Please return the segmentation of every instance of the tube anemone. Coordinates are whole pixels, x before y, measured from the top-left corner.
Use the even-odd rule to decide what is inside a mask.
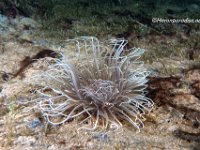
[[[114,39],[100,43],[96,37],[82,37],[71,40],[66,41],[70,44],[74,45],[73,50],[75,51],[76,55],[74,59],[67,59],[63,54],[61,59],[56,59],[54,64],[50,64],[45,72],[41,75],[44,79],[46,85],[43,90],[37,90],[40,96],[36,99],[37,107],[45,117],[48,123],[55,125],[58,125],[76,118],[83,128],[90,130],[115,128],[117,129],[123,126],[125,120],[139,130],[143,125],[143,115],[151,110],[153,105],[153,101],[145,96],[145,91],[147,79],[146,78],[149,74],[142,65],[143,63],[137,60],[144,52],[144,50],[139,48],[134,48],[129,50],[129,54],[123,55],[127,41],[123,39]],[[50,93],[46,93],[44,89],[48,89],[52,90]],[[54,120],[59,117],[59,122]]]

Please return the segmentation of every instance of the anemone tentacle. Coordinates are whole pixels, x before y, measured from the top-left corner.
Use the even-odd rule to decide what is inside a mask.
[[[121,128],[123,125],[123,120],[127,121],[139,130],[143,125],[142,118],[143,120],[143,114],[151,111],[153,104],[152,100],[145,96],[147,79],[146,78],[150,73],[143,68],[143,63],[138,60],[145,50],[138,48],[131,49],[129,54],[125,55],[123,53],[126,47],[128,41],[123,39],[112,39],[105,42],[99,42],[97,38],[93,37],[86,37],[86,36],[71,40],[67,40],[67,42],[74,45],[74,50],[76,53],[75,58],[75,62],[68,59],[63,55],[61,59],[56,59],[54,64],[50,64],[48,69],[41,75],[44,79],[46,85],[45,88],[51,89],[51,94],[46,94],[43,89],[37,92],[40,96],[35,100],[37,108],[42,112],[48,122],[54,125],[58,125],[63,123],[72,119],[77,119],[84,126],[82,128],[93,130],[99,129],[108,129],[113,127],[113,125],[117,128]],[[60,116],[61,120],[56,122],[53,119]]]

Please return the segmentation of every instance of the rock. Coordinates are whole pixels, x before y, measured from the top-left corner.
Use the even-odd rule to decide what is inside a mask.
[[[97,141],[105,142],[105,143],[109,142],[110,138],[109,140],[108,134],[104,133],[101,133],[94,135],[93,138],[99,140]]]
[[[34,29],[40,26],[39,25],[35,20],[34,20],[30,18],[22,18],[20,22],[20,26],[24,28],[29,27],[30,28],[34,28]]]
[[[44,39],[36,39],[32,40],[33,44],[38,46],[49,47],[50,46],[50,42],[49,44],[48,40]]]
[[[0,37],[8,39],[10,39],[12,38],[8,36],[14,36],[12,35],[19,37],[20,40],[25,41],[31,41],[32,37],[32,29],[38,28],[40,25],[34,20],[30,18],[22,17],[18,17],[14,19],[8,19],[6,16],[0,15]]]
[[[186,75],[187,76],[187,80],[191,83],[193,83],[191,84],[198,82],[196,81],[200,81],[200,69],[191,69],[193,70],[189,70]]]
[[[9,108],[5,106],[0,104],[0,116],[2,116],[8,113],[9,112]]]
[[[39,25],[35,20],[34,20],[30,18],[24,17],[20,18],[16,18],[14,21],[17,25],[19,29],[23,29],[22,30],[24,29],[29,30],[30,29],[34,29],[40,26]]]
[[[21,35],[19,37],[20,41],[32,41],[32,30],[25,30],[23,31],[22,31]]]
[[[14,35],[15,37],[16,31],[14,28],[10,27],[3,26],[3,28],[0,24],[0,38],[5,39],[13,39]]]
[[[42,127],[43,126],[40,120],[36,118],[32,120],[27,123],[27,127],[30,129],[34,129],[38,127]]]
[[[176,125],[172,125],[171,127],[170,125],[168,129],[171,133],[172,132],[176,131],[179,127]]]
[[[57,148],[53,145],[50,145],[48,148],[48,150],[55,150]]]
[[[15,33],[15,29],[13,27],[9,26],[9,21],[7,17],[3,15],[0,14],[0,37],[4,38],[5,37],[9,36],[11,34]]]
[[[6,21],[7,19],[7,17],[3,15],[0,14],[0,24]]]
[[[36,143],[36,138],[32,136],[20,136],[12,143],[15,144],[16,144],[24,145],[29,146],[27,145],[32,146]]]

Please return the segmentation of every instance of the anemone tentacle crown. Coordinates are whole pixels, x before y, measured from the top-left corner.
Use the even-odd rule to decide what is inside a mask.
[[[81,128],[92,130],[100,129],[121,128],[123,125],[122,121],[126,121],[133,125],[135,128],[140,129],[143,125],[143,115],[151,110],[153,106],[152,100],[145,96],[146,91],[145,90],[147,81],[146,77],[150,74],[143,66],[143,62],[137,60],[144,53],[144,49],[136,48],[130,49],[128,54],[122,54],[126,48],[127,41],[123,39],[114,39],[103,42],[99,42],[98,38],[92,37],[81,37],[71,40],[66,41],[74,46],[72,50],[76,52],[75,59],[69,60],[63,54],[61,59],[56,59],[54,64],[50,64],[47,70],[41,75],[44,79],[46,84],[45,88],[51,89],[51,95],[41,91],[39,92],[40,96],[36,100],[37,107],[45,117],[48,122],[54,125],[58,125],[70,120],[75,119],[81,124]],[[54,121],[56,117],[61,117],[59,121]]]

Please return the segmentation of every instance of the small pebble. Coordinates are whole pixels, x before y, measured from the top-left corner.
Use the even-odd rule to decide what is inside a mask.
[[[99,140],[97,141],[106,142],[106,144],[109,140],[108,134],[104,133],[99,133],[101,134],[94,135],[93,138]]]
[[[33,120],[28,122],[27,125],[28,128],[33,129],[38,128],[36,127],[41,127],[42,125],[41,121],[40,120],[36,118],[37,119],[33,119]]]

